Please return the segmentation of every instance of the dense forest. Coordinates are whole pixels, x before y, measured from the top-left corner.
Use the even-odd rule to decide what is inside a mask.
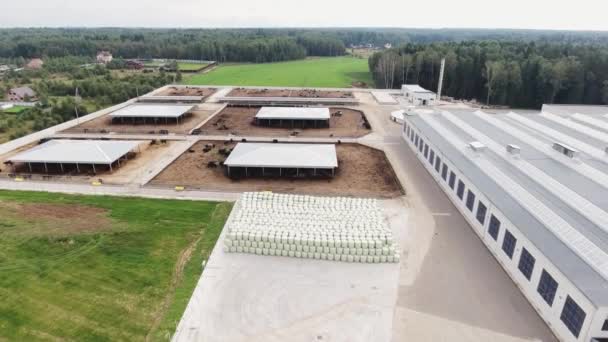
[[[126,28],[15,28],[11,29],[0,29],[0,58],[14,59],[40,57],[92,56],[100,50],[110,50],[116,57],[129,58],[153,58],[215,60],[221,62],[270,62],[299,59],[308,56],[331,56],[344,55],[347,47],[354,45],[371,44],[375,46],[382,46],[387,43],[394,45],[473,41],[521,42],[589,44],[608,44],[608,32],[590,32],[522,30],[462,29],[411,29],[381,28],[293,29],[284,28],[270,29],[156,29]]]
[[[345,45],[335,34],[323,34],[314,31],[254,30],[245,29],[239,30],[149,29],[0,29],[0,58],[12,59],[18,62],[20,58],[44,57],[48,58],[72,56],[94,56],[99,50],[110,50],[116,57],[127,58],[152,58],[214,60],[221,62],[271,62],[300,59],[309,56],[336,56],[345,54]]]
[[[552,43],[501,41],[467,41],[424,44],[406,44],[396,48],[376,53],[368,61],[378,87],[396,88],[405,83],[418,83],[431,90],[437,90],[441,59],[446,57],[446,67],[443,94],[460,99],[475,99],[481,102],[496,105],[507,105],[513,107],[538,108],[544,103],[563,103],[604,104],[608,103],[608,44],[591,43]]]

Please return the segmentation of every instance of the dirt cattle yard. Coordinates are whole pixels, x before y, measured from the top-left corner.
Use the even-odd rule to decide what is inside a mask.
[[[277,137],[284,136],[321,137],[350,137],[354,138],[363,136],[371,132],[371,129],[366,128],[366,119],[363,112],[353,109],[334,107],[330,109],[331,116],[329,128],[294,128],[270,127],[258,126],[254,124],[254,119],[261,107],[249,107],[229,106],[223,110],[201,127],[202,134],[212,135],[223,135],[232,134],[242,136],[273,136]]]
[[[235,88],[226,96],[233,97],[287,97],[310,98],[354,98],[353,92],[343,91],[334,91],[310,89],[261,89],[239,88]]]
[[[156,96],[201,96],[205,98],[213,94],[218,90],[215,88],[211,88],[189,87],[170,87],[160,92],[153,95]]]
[[[215,104],[204,104],[196,106],[189,115],[180,120],[178,125],[174,119],[170,119],[169,123],[165,123],[161,117],[156,125],[149,121],[145,122],[137,121],[134,123],[129,119],[125,119],[124,123],[117,122],[113,123],[111,118],[108,114],[89,121],[63,131],[65,133],[107,133],[130,134],[161,134],[166,133],[185,134],[189,134],[191,130],[200,124],[218,110],[222,106]]]
[[[43,165],[33,165],[31,174],[27,165],[21,164],[13,166],[5,165],[4,162],[18,152],[0,156],[0,161],[3,165],[0,169],[0,177],[6,177],[19,175],[24,178],[35,180],[67,181],[81,183],[87,183],[100,180],[104,183],[113,184],[126,184],[134,182],[145,175],[145,171],[167,152],[173,142],[160,143],[148,141],[144,141],[139,146],[138,151],[130,154],[127,160],[123,160],[120,167],[115,167],[112,173],[107,166],[97,165],[94,171],[91,165],[80,164],[77,170],[76,164],[65,164],[62,172],[60,165],[48,164],[46,172]],[[18,150],[20,153],[36,145],[28,145],[28,146]]]
[[[356,144],[342,144],[336,145],[339,166],[334,178],[322,179],[253,178],[233,180],[226,176],[224,168],[218,164],[225,160],[227,156],[219,150],[232,149],[236,143],[232,142],[209,142],[201,141],[196,144],[188,151],[182,155],[151,181],[148,185],[157,186],[185,186],[189,188],[220,191],[271,191],[291,193],[391,198],[404,194],[398,182],[390,164],[382,151]],[[211,146],[215,146],[208,152],[203,151],[206,145]],[[209,168],[209,162],[215,162],[216,166]]]

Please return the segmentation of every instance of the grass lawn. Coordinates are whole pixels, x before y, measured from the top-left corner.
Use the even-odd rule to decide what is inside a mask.
[[[181,71],[187,71],[185,72],[191,71],[189,72],[197,71],[202,68],[203,68],[209,64],[203,63],[192,63],[178,62],[178,69]]]
[[[206,260],[215,244],[232,205],[225,203],[51,194],[44,193],[0,191],[0,307],[0,340],[23,341],[50,340],[117,341],[168,340],[176,327],[202,271],[201,262]]]
[[[28,109],[28,107],[22,106],[14,106],[8,109],[4,110],[3,109],[3,113],[10,114],[18,114]]]
[[[303,60],[276,63],[254,64],[242,64],[221,66],[209,73],[196,75],[185,79],[184,83],[192,85],[230,85],[253,86],[283,86],[306,87],[349,87],[355,82],[364,82],[369,86],[373,84],[367,60],[350,57],[330,57],[328,58],[314,58]]]

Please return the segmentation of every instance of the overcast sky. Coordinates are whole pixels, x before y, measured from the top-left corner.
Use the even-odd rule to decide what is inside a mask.
[[[372,26],[376,27],[465,28],[514,28],[543,29],[608,30],[608,0],[579,0],[575,1],[553,0],[436,0],[421,1],[403,0],[375,0],[371,1],[353,0],[231,0],[224,1],[196,0],[32,0],[24,1],[0,0],[0,27],[55,27],[78,26],[97,27],[101,26],[126,27],[331,27],[357,27]]]

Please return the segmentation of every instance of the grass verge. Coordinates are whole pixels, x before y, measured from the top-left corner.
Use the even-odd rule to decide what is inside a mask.
[[[0,304],[0,340],[86,340],[105,341],[128,340],[167,340],[174,330],[202,271],[201,263],[208,258],[231,209],[231,204],[223,203],[112,197],[66,195],[30,192],[0,191]]]

